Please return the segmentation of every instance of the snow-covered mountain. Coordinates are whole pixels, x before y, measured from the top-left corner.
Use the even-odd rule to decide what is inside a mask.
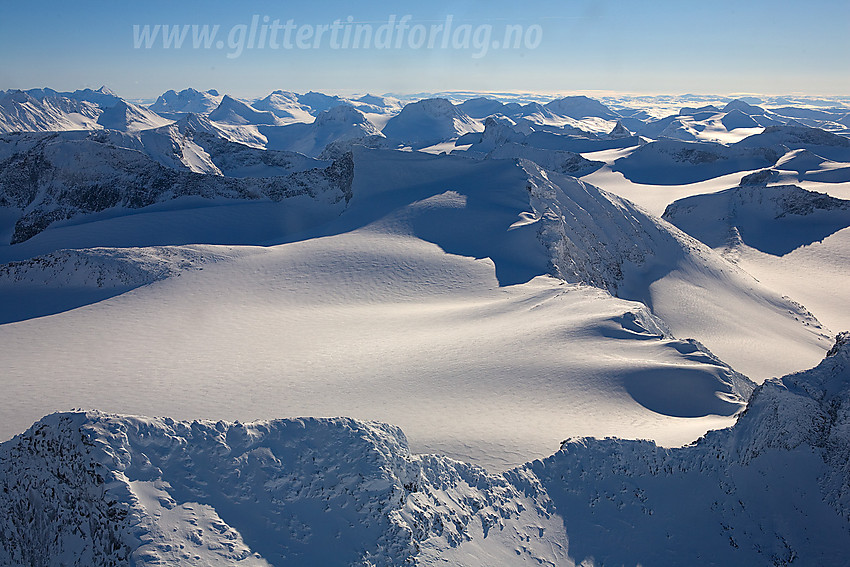
[[[850,327],[847,267],[850,263],[850,138],[845,124],[850,101],[771,97],[563,95],[484,93],[342,96],[277,90],[250,103],[212,91],[168,91],[151,108],[129,103],[106,89],[60,92],[45,88],[0,93],[0,159],[0,442],[57,409],[0,449],[0,564],[411,565],[843,564],[850,541],[847,470],[848,336],[831,332]]]
[[[774,144],[763,145],[757,142],[740,145],[725,146],[721,144],[701,142],[687,142],[662,138],[639,147],[627,156],[618,159],[614,164],[613,169],[622,173],[629,179],[637,183],[661,185],[679,185],[697,182],[740,171],[759,169],[772,166],[785,153]]]
[[[260,133],[266,137],[266,148],[298,152],[310,156],[319,156],[328,144],[367,137],[380,135],[378,128],[360,111],[349,105],[337,105],[316,115],[315,121],[309,124],[295,123],[284,126],[259,128]]]
[[[11,91],[0,96],[0,133],[15,132],[33,132],[96,129],[100,127],[96,122],[102,110],[93,103],[85,101],[77,101],[60,96],[47,96],[39,99],[23,91]]]
[[[97,123],[105,129],[121,131],[134,131],[155,128],[171,123],[172,121],[162,117],[150,110],[121,100],[114,105],[104,110],[97,119]]]
[[[190,88],[178,92],[170,90],[160,95],[150,107],[153,111],[165,116],[178,118],[180,116],[174,116],[188,113],[201,114],[207,114],[216,108],[221,102],[224,97],[214,90],[200,91]]]
[[[497,116],[487,118],[484,123],[485,127],[483,133],[471,132],[458,139],[457,145],[469,145],[466,151],[470,154],[486,154],[507,143],[514,143],[538,150],[579,153],[588,153],[607,150],[635,147],[646,143],[638,136],[602,136],[587,132],[569,133],[563,129],[553,130],[540,129],[539,125],[535,125],[525,121],[517,122],[507,117]]]
[[[312,115],[316,115],[320,113],[331,109],[337,106],[348,104],[347,100],[337,95],[328,95],[320,92],[310,91],[306,93],[297,95],[297,99],[300,104],[310,109]]]
[[[506,104],[498,100],[486,97],[475,97],[467,100],[457,105],[458,109],[467,115],[475,119],[484,119],[498,114],[507,116],[517,113],[522,106],[517,103],[510,103]]]
[[[781,256],[801,247],[820,241],[837,231],[850,226],[850,201],[839,199],[791,185],[742,184],[738,187],[711,194],[692,196],[676,201],[667,208],[663,217],[683,230],[713,248],[732,247],[742,243],[766,253]]]
[[[295,195],[308,194],[312,196],[327,194],[329,201],[336,202],[348,198],[352,172],[349,158],[327,168],[293,173],[286,177],[233,178],[200,174],[165,167],[138,151],[114,146],[97,137],[70,139],[49,135],[21,135],[4,139],[0,153],[0,205],[17,212],[10,243],[15,244],[31,238],[56,222],[110,210],[137,209],[181,197],[196,196],[208,199],[281,199]]]
[[[213,121],[233,125],[278,125],[283,124],[277,118],[275,114],[269,111],[263,111],[257,110],[246,103],[237,99],[233,98],[228,95],[224,95],[219,105],[214,110],[209,113],[208,118]]]
[[[789,150],[806,149],[826,158],[839,162],[850,162],[850,138],[832,133],[819,128],[812,128],[801,126],[778,126],[766,128],[762,133],[751,136],[735,144],[736,147],[745,148],[777,148],[785,153]]]
[[[579,154],[566,151],[542,149],[524,145],[514,142],[508,142],[500,145],[486,155],[486,159],[523,159],[532,161],[548,171],[578,177],[589,174],[603,166],[603,162],[586,159]]]
[[[91,102],[104,109],[110,108],[124,100],[105,86],[101,86],[100,88],[96,89],[85,88],[71,92],[55,93],[74,100]]]
[[[232,251],[233,260],[150,285],[90,307],[0,328],[0,340],[10,346],[9,364],[17,372],[50,376],[65,365],[46,367],[32,357],[33,333],[49,341],[57,352],[97,353],[98,364],[80,361],[79,391],[84,399],[95,391],[107,401],[127,386],[99,387],[129,364],[140,373],[169,377],[179,367],[180,382],[227,392],[204,403],[218,413],[243,409],[267,418],[277,414],[349,415],[398,423],[406,428],[418,446],[499,466],[546,454],[559,435],[620,435],[681,443],[731,419],[747,394],[735,374],[701,347],[673,337],[696,337],[719,356],[758,381],[822,356],[827,334],[803,308],[767,289],[703,245],[625,201],[581,181],[514,159],[479,160],[354,147],[350,200],[317,170],[280,179],[232,179],[199,175],[216,199],[175,200],[168,191],[145,208],[107,209],[100,217],[75,208],[73,223],[56,224],[1,252],[15,260],[51,253],[56,248],[122,247],[170,244],[276,244],[249,258]],[[308,175],[318,175],[303,190],[328,185],[314,200],[306,193],[275,203],[264,188],[289,186]],[[159,358],[132,355],[133,349],[92,350],[90,340],[158,344],[165,354]],[[65,210],[71,206],[49,179],[36,210]],[[191,396],[167,399],[167,413],[190,418],[196,403]],[[183,318],[199,311],[228,324],[184,330]],[[148,413],[159,389],[152,386],[151,393],[123,410]],[[39,415],[56,400],[48,395],[33,398],[32,414]],[[454,417],[443,426],[434,426],[435,407],[448,407]],[[669,401],[678,384],[690,384],[680,404]],[[150,164],[152,178],[180,173]],[[248,372],[251,388],[229,363],[222,366],[222,357]],[[65,324],[91,329],[85,336],[63,331]],[[502,394],[509,383],[511,392],[529,389],[535,396]],[[686,305],[700,305],[700,318],[692,317]],[[757,350],[747,347],[767,335],[771,338]],[[117,154],[90,154],[107,163]],[[249,187],[257,192],[256,200],[238,191]],[[103,318],[128,324],[116,329]],[[195,353],[183,363],[178,351]],[[328,395],[344,385],[346,395]],[[541,425],[554,418],[558,427]]]
[[[596,117],[611,120],[616,120],[620,118],[620,115],[613,111],[597,100],[584,96],[571,96],[553,100],[543,106],[555,114],[565,116],[576,119],[581,119],[591,117]]]
[[[35,132],[108,129],[125,131],[158,127],[171,122],[148,109],[125,101],[102,86],[99,90],[88,89],[71,92],[58,92],[51,89],[37,89],[9,92],[0,97],[0,133],[11,132]]]
[[[453,139],[466,133],[484,130],[481,126],[446,99],[427,99],[405,105],[401,112],[388,121],[382,131],[385,136],[392,138],[417,147],[424,147]]]
[[[0,447],[0,504],[12,513],[1,518],[0,559],[5,563],[140,565],[185,562],[212,565],[320,564],[325,565],[483,565],[690,564],[843,564],[850,541],[848,526],[848,405],[850,401],[850,337],[842,334],[826,358],[815,369],[767,382],[757,390],[737,423],[680,449],[663,449],[648,441],[568,439],[556,454],[497,475],[438,455],[412,455],[404,435],[397,427],[348,419],[290,419],[243,424],[220,421],[181,422],[166,418],[125,417],[94,412],[51,414]]]
[[[299,102],[297,94],[287,91],[277,90],[265,97],[252,103],[253,108],[263,112],[270,112],[278,118],[288,122],[300,122],[309,123],[315,119],[310,113],[311,109],[303,105]]]
[[[214,124],[204,117],[191,115],[165,127],[129,133],[107,132],[93,133],[90,138],[117,146],[141,151],[158,163],[176,169],[232,177],[273,177],[282,176],[312,168],[328,166],[329,162],[317,160],[295,152],[262,149],[231,141],[230,136],[232,132]],[[335,156],[340,158],[343,152]]]

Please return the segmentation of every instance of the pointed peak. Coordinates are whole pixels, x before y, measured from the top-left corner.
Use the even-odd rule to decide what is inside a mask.
[[[632,132],[622,124],[622,122],[618,120],[614,128],[609,132],[609,136],[613,138],[624,138],[632,136]]]

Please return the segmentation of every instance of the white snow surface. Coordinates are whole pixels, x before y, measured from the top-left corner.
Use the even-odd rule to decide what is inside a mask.
[[[827,340],[794,304],[767,291],[711,250],[619,199],[572,178],[547,173],[531,163],[357,149],[352,202],[334,223],[301,225],[302,234],[278,232],[280,245],[210,250],[229,259],[77,309],[0,327],[10,373],[4,377],[8,436],[49,410],[73,405],[144,414],[163,412],[182,418],[217,416],[229,419],[249,419],[282,415],[345,415],[403,425],[417,450],[440,451],[497,469],[547,454],[564,434],[652,438],[671,445],[684,443],[711,427],[728,423],[748,393],[746,383],[697,345],[671,337],[696,337],[757,380],[802,366],[823,354]],[[210,234],[211,218],[225,207],[209,206],[186,211],[161,209],[50,230],[8,250],[44,254],[52,241],[107,246],[168,234],[175,220],[190,243]],[[595,284],[647,302],[673,329],[673,335],[643,306],[579,284]],[[674,316],[698,300],[703,317]],[[776,340],[751,348],[768,331]],[[252,230],[263,217],[245,217]],[[289,214],[294,216],[303,201],[292,202]]]
[[[0,562],[7,564],[86,565],[297,565],[348,566],[443,565],[476,566],[649,564],[668,565],[844,564],[850,537],[847,523],[850,398],[850,336],[844,334],[816,369],[766,382],[755,393],[734,427],[712,433],[686,447],[668,450],[646,441],[569,438],[555,454],[496,475],[444,456],[411,454],[405,436],[396,426],[346,419],[304,418],[242,423],[120,416],[93,412],[58,413],[43,418],[24,433],[0,445],[0,504],[15,513],[0,517]]]
[[[0,92],[0,132],[0,171],[0,439],[7,439],[46,413],[78,407],[171,418],[146,418],[80,411],[50,415],[0,449],[0,565],[270,565],[728,565],[845,564],[848,541],[848,335],[842,334],[815,370],[778,377],[816,364],[850,322],[846,284],[850,245],[850,98],[669,96],[665,97],[444,93],[397,97],[275,92],[250,104],[215,91],[168,91],[150,109],[129,103],[105,88],[62,93],[47,88]]]

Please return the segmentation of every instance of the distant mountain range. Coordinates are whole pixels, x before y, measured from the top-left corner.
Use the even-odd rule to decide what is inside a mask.
[[[565,96],[465,93],[348,96],[280,90],[250,101],[213,90],[168,91],[148,106],[103,89],[68,92],[43,89],[0,91],[0,392],[0,552],[0,565],[561,565],[842,565],[850,548],[847,417],[850,304],[845,290],[850,257],[850,101],[713,97]]]

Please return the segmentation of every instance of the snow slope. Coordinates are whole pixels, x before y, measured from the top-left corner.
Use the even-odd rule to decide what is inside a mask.
[[[350,157],[341,159],[327,168],[296,172],[284,177],[235,178],[199,174],[168,168],[152,160],[141,152],[114,146],[96,138],[66,139],[58,135],[22,135],[2,139],[0,145],[0,205],[18,211],[10,243],[19,243],[31,238],[52,224],[89,214],[112,210],[118,214],[182,197],[199,196],[208,199],[267,199],[278,200],[299,195],[328,197],[329,202],[338,202],[348,195],[352,175]]]
[[[7,563],[138,565],[173,563],[196,565],[451,565],[467,566],[651,564],[656,565],[844,565],[850,540],[848,525],[848,405],[850,401],[850,337],[844,334],[817,368],[764,383],[756,392],[736,424],[680,449],[663,449],[648,441],[567,439],[556,454],[497,475],[442,456],[411,454],[403,432],[390,425],[346,419],[287,419],[244,424],[221,421],[180,422],[169,418],[125,417],[94,412],[54,414],[41,419],[26,432],[0,445],[0,504],[15,513],[0,518],[0,561]]]
[[[146,248],[90,248],[79,250],[60,250],[25,260],[15,261],[0,265],[0,290],[5,300],[0,308],[0,324],[62,312],[109,298],[150,283],[179,275],[184,270],[203,269],[204,264],[223,260],[225,256],[194,247],[150,247]]]
[[[208,114],[208,118],[213,121],[225,124],[236,125],[279,125],[283,124],[274,113],[255,109],[243,101],[233,98],[228,95],[224,95],[219,105]]]
[[[663,217],[694,237],[714,248],[743,243],[751,247],[776,256],[782,256],[796,249],[822,240],[835,232],[850,226],[850,201],[835,198],[825,194],[808,191],[792,185],[743,185],[716,193],[690,197],[676,201],[667,208]]]
[[[316,114],[315,121],[309,124],[297,123],[276,127],[260,127],[258,131],[268,139],[265,146],[268,149],[292,151],[315,157],[322,153],[328,144],[372,136],[380,135],[379,131],[367,118],[362,112],[349,105],[337,105]]]
[[[435,98],[423,100],[405,105],[399,114],[391,118],[382,130],[383,134],[389,138],[397,139],[417,147],[425,147],[459,137],[466,133],[484,130],[481,126],[446,99]]]
[[[309,109],[298,102],[298,94],[290,92],[278,90],[271,93],[264,98],[253,102],[251,106],[260,111],[267,111],[272,113],[277,117],[288,123],[295,122],[311,123],[314,119]]]
[[[616,159],[612,170],[620,172],[631,181],[646,184],[675,185],[689,184],[737,172],[763,168],[772,166],[785,152],[756,142],[742,146],[736,145],[730,146],[701,142],[688,142],[670,139],[661,139],[641,146],[627,156]]]
[[[329,209],[324,225],[247,215],[243,226],[212,233],[221,210],[237,219],[233,205],[178,210],[144,209],[134,215],[48,229],[27,242],[7,248],[5,256],[45,254],[53,241],[64,246],[139,246],[147,239],[172,238],[178,224],[181,241],[225,243],[266,222],[278,232],[277,244],[246,256],[235,248],[234,259],[158,282],[89,307],[0,327],[0,340],[12,346],[7,387],[17,415],[34,418],[67,403],[133,413],[167,412],[178,417],[218,416],[243,419],[287,414],[342,415],[400,423],[416,445],[498,468],[547,454],[563,434],[651,437],[672,445],[692,439],[713,425],[727,423],[746,396],[746,383],[695,344],[671,338],[696,337],[759,380],[822,355],[820,332],[797,306],[765,290],[718,255],[663,222],[594,187],[523,162],[467,159],[355,148],[352,197],[344,211]],[[75,390],[27,399],[22,388],[42,390],[23,376],[75,381]],[[596,288],[567,284],[550,276],[615,290],[624,298],[642,299],[666,320],[662,323],[641,304],[615,298]],[[76,353],[73,367],[34,355],[33,349]],[[288,212],[296,220],[310,209],[294,198]],[[146,396],[136,396],[134,383],[149,376]],[[176,380],[186,392],[178,398],[168,395]],[[686,313],[699,300],[700,318]],[[10,434],[26,423],[9,421]],[[685,386],[688,396],[672,395]],[[211,324],[195,325],[199,315]],[[435,425],[434,415],[448,416]]]
[[[850,236],[850,202],[793,186],[744,185],[716,193],[685,198],[671,203],[663,217],[717,250],[771,288],[801,302],[831,329],[850,328],[850,304],[844,292],[847,274],[847,240]]]
[[[150,129],[166,125],[173,121],[161,117],[151,110],[123,101],[121,101],[104,110],[98,118],[97,123],[104,128],[113,130],[124,131],[130,131]]]
[[[50,96],[38,99],[23,91],[11,91],[0,96],[0,133],[15,132],[33,132],[94,129],[101,127],[96,123],[101,111],[97,105],[84,101],[78,101],[59,96]]]

